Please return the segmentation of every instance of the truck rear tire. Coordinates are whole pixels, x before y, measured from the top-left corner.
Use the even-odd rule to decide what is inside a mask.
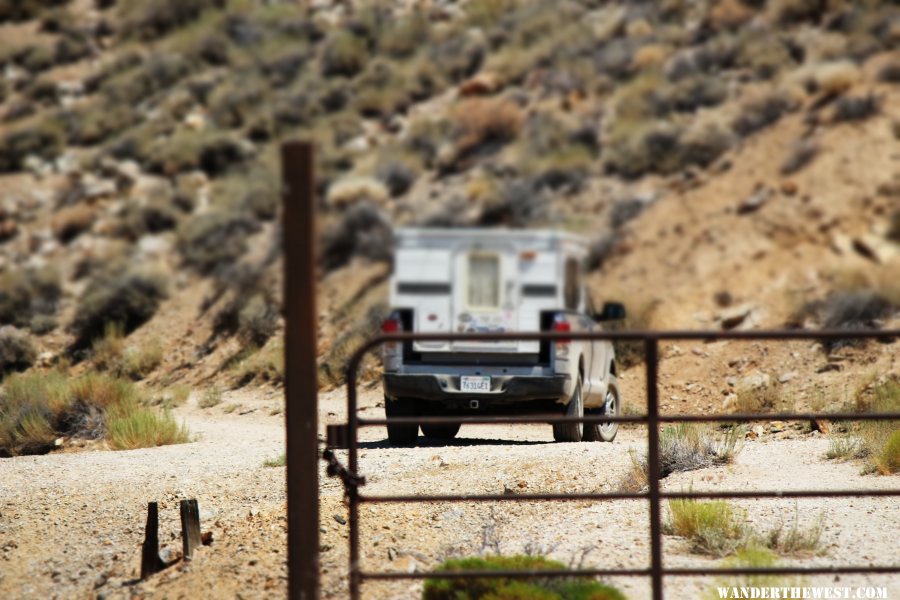
[[[584,441],[595,441],[612,442],[616,436],[618,429],[619,423],[615,422],[611,423],[585,423]],[[603,415],[608,414],[614,416],[618,415],[620,410],[620,402],[615,378],[610,375],[610,382],[608,386],[605,402],[603,407],[595,409],[588,409],[587,413],[591,415]]]
[[[416,424],[387,424],[387,431],[389,443],[394,446],[410,446],[415,445],[418,433],[419,426]],[[395,417],[411,417],[416,416],[415,404],[413,400],[409,398],[400,398],[393,400],[385,398],[384,404],[386,417],[389,419]]]
[[[554,440],[558,442],[580,442],[582,439],[583,423],[569,423],[553,424],[553,431]],[[565,416],[572,417],[584,417],[584,410],[582,392],[582,378],[579,376],[572,396],[567,406]]]

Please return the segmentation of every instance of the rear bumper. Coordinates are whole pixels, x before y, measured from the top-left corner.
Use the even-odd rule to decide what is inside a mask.
[[[565,404],[571,396],[573,384],[568,374],[557,374],[546,376],[521,375],[492,377],[492,391],[484,393],[463,392],[459,391],[459,375],[407,374],[384,373],[384,394],[390,399],[405,397],[439,403],[450,409],[471,410],[473,406],[471,400],[478,400],[478,407],[483,410],[521,407],[539,409],[558,404]]]

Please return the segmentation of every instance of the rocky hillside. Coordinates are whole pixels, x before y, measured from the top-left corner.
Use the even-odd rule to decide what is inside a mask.
[[[900,220],[900,9],[893,2],[826,0],[572,1],[454,0],[384,3],[277,0],[0,0],[0,372],[63,363],[115,368],[158,389],[177,384],[236,386],[280,381],[279,142],[292,137],[317,141],[321,238],[321,378],[324,386],[338,383],[346,354],[375,328],[384,311],[392,225],[550,227],[580,232],[592,239],[592,283],[598,298],[621,298],[631,310],[631,325],[676,328],[875,326],[897,323]],[[893,345],[810,349],[807,344],[752,350],[713,346],[670,350],[672,408],[707,408],[735,400],[738,379],[752,376],[768,385],[861,385],[899,370]],[[712,373],[723,381],[692,388]]]

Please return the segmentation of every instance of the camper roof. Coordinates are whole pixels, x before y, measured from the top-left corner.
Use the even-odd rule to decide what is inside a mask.
[[[447,239],[452,240],[483,239],[487,236],[491,239],[501,238],[512,241],[553,244],[562,242],[566,242],[582,246],[587,246],[587,241],[584,237],[568,232],[556,230],[539,230],[496,228],[399,228],[394,232],[398,242],[410,241]]]

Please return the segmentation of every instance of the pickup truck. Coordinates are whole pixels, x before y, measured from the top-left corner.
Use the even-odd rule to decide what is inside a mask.
[[[401,229],[396,232],[395,261],[390,287],[392,309],[382,325],[382,332],[573,332],[602,330],[602,322],[625,318],[622,304],[607,302],[601,312],[595,312],[582,280],[586,243],[576,235],[551,231],[461,229]],[[621,396],[616,377],[617,369],[613,345],[607,340],[585,341],[563,340],[554,342],[524,341],[422,341],[385,344],[383,351],[385,410],[387,417],[456,416],[485,414],[618,415],[621,409]],[[617,434],[618,423],[553,424],[553,437],[558,442],[612,441]],[[391,445],[413,445],[417,440],[419,425],[393,424],[386,428]],[[426,438],[451,439],[457,435],[461,425],[420,425]]]

